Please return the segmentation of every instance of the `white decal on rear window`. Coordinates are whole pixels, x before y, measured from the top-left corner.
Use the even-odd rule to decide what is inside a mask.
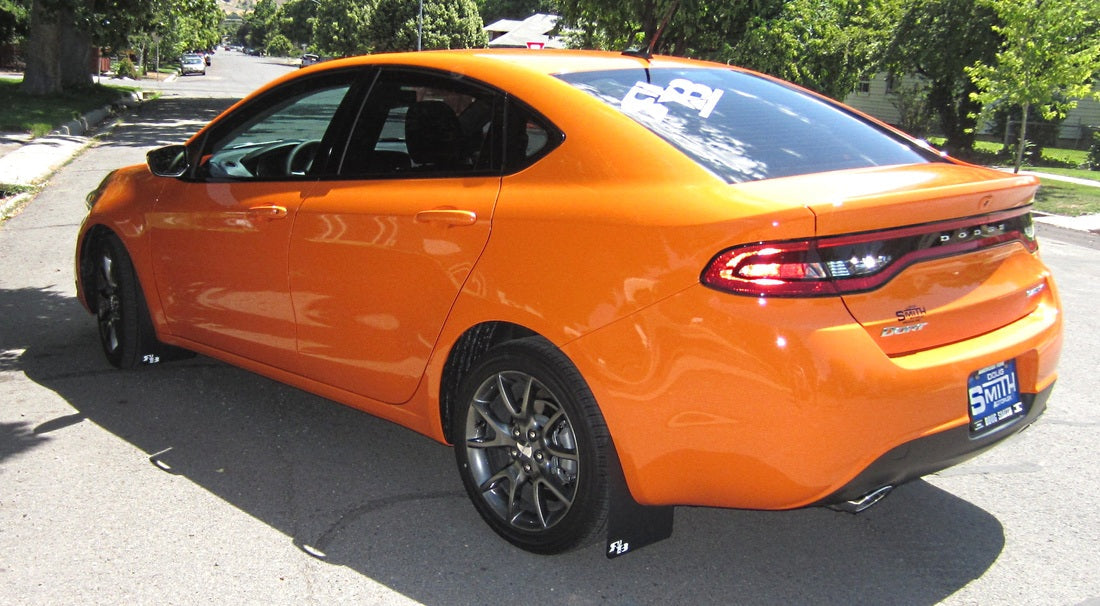
[[[624,112],[641,115],[658,120],[664,119],[668,112],[667,103],[674,102],[697,111],[699,116],[704,119],[708,118],[722,96],[723,91],[685,79],[672,79],[665,88],[642,81],[637,81],[620,103]]]

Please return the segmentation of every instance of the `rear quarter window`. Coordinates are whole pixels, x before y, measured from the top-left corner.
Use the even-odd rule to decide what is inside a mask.
[[[920,148],[886,130],[811,95],[760,76],[731,69],[683,68],[657,68],[559,74],[561,79],[607,103],[642,124],[719,177],[733,183],[838,170],[887,165],[923,163],[940,159],[933,153]]]

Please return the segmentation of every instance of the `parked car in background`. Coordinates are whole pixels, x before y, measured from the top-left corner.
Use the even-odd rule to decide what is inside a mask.
[[[320,59],[318,55],[314,54],[307,53],[300,56],[300,67],[306,67],[313,64],[318,63]]]
[[[194,54],[186,54],[181,57],[180,63],[181,69],[181,75],[196,74],[205,75],[207,65],[201,56]]]
[[[211,58],[214,52],[213,50],[207,49],[197,49],[190,52],[189,54],[193,54],[198,56],[202,58],[206,66],[211,66]]]
[[[1043,411],[1054,384],[1062,336],[1061,306],[1053,278],[1040,257],[1030,214],[1038,179],[965,164],[847,107],[774,78],[721,64],[601,52],[476,50],[374,55],[333,61],[289,74],[247,97],[182,144],[151,151],[146,165],[117,169],[93,193],[76,249],[79,298],[96,315],[103,352],[117,368],[160,362],[183,347],[337,400],[453,445],[458,472],[477,511],[497,534],[525,550],[557,554],[607,532],[608,553],[617,556],[654,537],[651,521],[671,533],[671,516],[641,517],[679,505],[777,510],[821,505],[860,512],[900,484],[979,454],[1031,424]]]

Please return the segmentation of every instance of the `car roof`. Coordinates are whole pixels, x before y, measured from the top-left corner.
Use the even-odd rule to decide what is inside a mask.
[[[650,59],[616,52],[544,49],[540,50],[516,49],[465,49],[367,55],[338,60],[330,68],[352,65],[395,64],[418,65],[445,68],[449,65],[455,68],[479,65],[510,65],[527,71],[549,75],[556,74],[630,68],[689,67],[728,67],[721,64],[664,56],[654,56]]]
[[[460,49],[371,54],[312,63],[275,79],[251,93],[226,110],[223,115],[283,84],[309,75],[350,68],[390,65],[394,66],[431,69],[458,74],[507,90],[537,107],[546,114],[553,108],[534,101],[552,97],[563,102],[562,96],[569,96],[579,103],[590,103],[601,112],[605,108],[616,120],[621,116],[589,95],[555,77],[563,74],[609,70],[644,69],[667,67],[725,69],[749,71],[723,64],[660,55],[647,58],[610,51],[539,49]],[[569,107],[568,103],[554,103],[564,107]],[[558,120],[564,122],[566,118],[559,116]],[[202,130],[192,138],[201,136]]]

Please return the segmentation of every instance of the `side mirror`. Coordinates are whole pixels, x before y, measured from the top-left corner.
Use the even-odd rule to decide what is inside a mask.
[[[186,145],[170,145],[147,152],[147,163],[152,173],[158,176],[176,178],[185,174],[188,168],[188,157]]]

